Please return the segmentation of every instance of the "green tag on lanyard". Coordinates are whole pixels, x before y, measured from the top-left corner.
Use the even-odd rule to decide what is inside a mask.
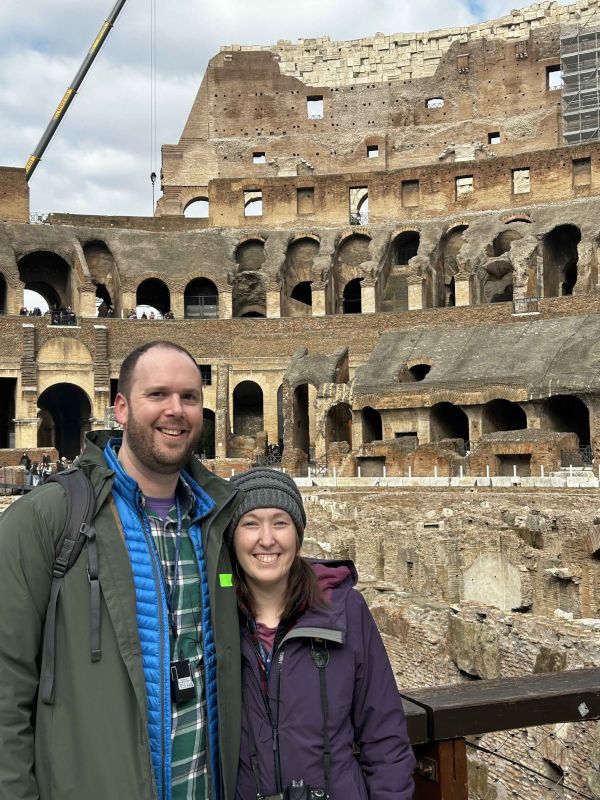
[[[219,575],[220,587],[222,588],[233,587],[233,577],[231,573],[220,573]]]

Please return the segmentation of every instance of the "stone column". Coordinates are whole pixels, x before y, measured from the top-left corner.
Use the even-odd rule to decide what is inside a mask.
[[[217,381],[216,392],[217,398],[215,416],[215,454],[216,458],[227,458],[227,448],[230,430],[229,417],[229,364],[217,365]]]
[[[407,278],[408,288],[408,311],[424,309],[424,279],[418,276],[411,276]]]
[[[454,276],[455,284],[455,306],[467,306],[472,305],[472,287],[471,274],[464,272],[459,272]]]
[[[375,284],[375,280],[371,278],[367,279],[365,278],[361,283],[361,311],[363,314],[368,313],[375,313],[376,309]]]
[[[79,307],[73,306],[73,310],[78,316],[88,318],[94,318],[97,316],[96,301],[96,287],[92,284],[84,284],[80,289],[78,301],[79,301]]]
[[[184,300],[184,293],[181,291],[171,291],[170,303],[171,305],[170,309],[173,313],[176,320],[184,319],[185,315]]]
[[[326,316],[326,282],[314,281],[311,283],[312,299],[312,316]]]
[[[281,292],[280,287],[267,289],[266,296],[266,314],[267,318],[281,318]]]
[[[363,441],[363,409],[353,411],[352,426],[352,449],[357,450],[362,447]]]
[[[135,310],[136,306],[136,291],[122,291],[121,296],[121,307],[123,316],[126,318],[131,310]]]
[[[219,294],[219,319],[232,319],[232,291],[230,290],[228,291],[221,291]]]
[[[480,404],[479,406],[468,406],[464,408],[466,414],[469,422],[469,441],[477,441],[481,438],[482,432],[482,420],[483,408]]]

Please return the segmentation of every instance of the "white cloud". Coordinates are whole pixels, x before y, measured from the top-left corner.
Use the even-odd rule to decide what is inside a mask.
[[[151,213],[150,90],[150,3],[146,0],[129,0],[30,183],[32,210],[114,214],[147,214]],[[156,0],[157,136],[154,166],[158,172],[161,143],[177,143],[209,59],[225,44],[269,44],[279,40],[328,35],[332,39],[355,39],[381,32],[423,31],[466,25],[506,14],[515,0],[460,0],[454,3],[430,0],[413,3],[386,0],[315,0],[263,0],[253,3],[242,0],[222,0],[210,3],[197,0]],[[115,0],[28,0],[27,5],[17,0],[2,0],[0,7],[0,118],[3,122],[0,144],[0,164],[24,166]]]

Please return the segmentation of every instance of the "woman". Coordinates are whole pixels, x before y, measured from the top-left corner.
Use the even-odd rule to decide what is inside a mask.
[[[236,572],[235,580],[241,619],[243,690],[242,738],[237,790],[238,800],[261,798],[330,798],[334,800],[404,800],[412,799],[414,758],[408,740],[403,711],[391,667],[374,621],[361,594],[353,589],[357,574],[351,561],[309,562],[299,555],[306,519],[301,495],[292,479],[284,473],[259,467],[231,477],[231,482],[244,493],[228,532]]]

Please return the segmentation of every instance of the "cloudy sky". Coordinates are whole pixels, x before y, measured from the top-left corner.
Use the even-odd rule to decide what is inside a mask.
[[[116,24],[30,182],[31,211],[147,215],[152,213],[152,189],[149,176],[153,166],[160,171],[160,144],[177,142],[209,59],[225,44],[267,44],[286,39],[327,35],[334,39],[355,39],[381,32],[386,34],[458,26],[501,16],[517,5],[515,0],[421,0],[417,4],[399,0],[166,0],[128,0]],[[0,0],[0,165],[24,166],[115,0]],[[156,21],[156,149],[151,148],[151,28],[152,6]]]

